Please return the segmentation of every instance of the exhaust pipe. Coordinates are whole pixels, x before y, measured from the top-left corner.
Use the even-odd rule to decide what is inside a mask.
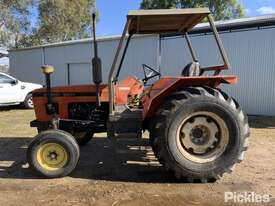
[[[51,75],[54,71],[54,67],[50,65],[43,65],[41,68],[45,76],[46,83],[47,99],[46,109],[47,113],[53,116],[51,123],[52,123],[52,127],[55,129],[58,129],[58,118],[56,109],[53,103],[51,87]]]
[[[94,49],[94,57],[92,60],[93,82],[95,83],[96,87],[96,103],[97,107],[100,107],[101,103],[100,102],[100,85],[102,82],[102,65],[101,60],[98,56],[98,49],[96,37],[96,28],[95,24],[96,18],[96,13],[93,13],[92,16],[93,31]]]

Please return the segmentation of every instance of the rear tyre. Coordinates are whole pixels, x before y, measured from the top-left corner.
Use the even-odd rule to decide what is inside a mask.
[[[25,99],[23,105],[24,103],[24,107],[27,109],[33,109],[34,107],[33,101],[32,94],[28,94]]]
[[[236,101],[220,90],[208,87],[190,87],[178,92],[176,92],[166,99],[163,105],[156,114],[151,125],[150,137],[153,150],[160,163],[164,165],[166,169],[173,172],[177,178],[185,179],[190,182],[212,182],[218,179],[226,172],[232,172],[235,164],[241,162],[247,149],[248,145],[249,128],[247,118],[244,114]]]
[[[72,135],[66,132],[58,130],[48,130],[42,132],[38,134],[30,144],[27,151],[27,159],[30,166],[32,168],[39,174],[45,177],[50,178],[54,178],[63,177],[71,173],[76,166],[78,162],[80,154],[79,147]]]
[[[93,137],[94,133],[92,132],[76,132],[74,131],[70,133],[74,136],[74,137],[77,143],[82,146],[86,145]]]

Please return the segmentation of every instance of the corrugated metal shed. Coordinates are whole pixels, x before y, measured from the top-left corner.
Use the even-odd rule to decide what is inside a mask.
[[[91,59],[93,56],[92,39],[84,39],[86,40],[72,41],[47,45],[25,49],[11,50],[10,53],[10,67],[11,74],[24,81],[27,81],[39,83],[43,83],[43,76],[40,69],[41,65],[46,64],[52,64],[56,69],[52,81],[54,85],[81,84],[90,83],[92,78],[91,69]],[[132,74],[137,76],[142,73],[141,64],[144,63],[151,65],[156,65],[157,61],[156,53],[158,48],[158,36],[149,35],[145,36],[138,36],[132,39],[122,70],[122,77]],[[99,50],[99,54],[102,60],[103,77],[103,81],[107,83],[108,72],[110,69],[116,48],[119,40],[119,36],[116,37],[100,38],[98,44]]]
[[[231,63],[231,69],[224,73],[235,74],[240,77],[240,81],[238,85],[223,88],[238,100],[246,112],[250,114],[265,115],[275,115],[275,83],[274,79],[275,75],[275,15],[266,16],[240,19],[220,22],[216,22],[218,30],[219,30]],[[92,54],[92,39],[86,39],[84,40],[72,41],[46,45],[28,49],[14,50],[10,51],[10,57],[11,73],[24,81],[38,82],[39,83],[43,82],[43,77],[39,69],[41,64],[45,63],[54,65],[57,68],[53,78],[54,85],[88,83],[91,78],[90,61]],[[131,43],[122,70],[124,77],[130,74],[142,77],[141,64],[145,63],[157,69],[157,58],[159,50],[159,36],[137,36]],[[162,39],[161,54],[162,54],[160,70],[163,75],[179,75],[184,66],[191,61],[191,57],[187,49],[186,41],[180,37],[166,37]],[[209,27],[205,24],[201,24],[192,31],[190,37],[200,61],[200,64],[204,66],[221,63],[213,37],[209,32]],[[99,38],[99,53],[102,59],[104,81],[107,81],[108,72],[110,68],[119,36]]]
[[[275,115],[275,37],[275,28],[268,28],[268,29],[240,31],[236,32],[228,32],[220,34],[222,39],[230,60],[231,64],[230,70],[221,72],[225,74],[233,74],[238,75],[240,79],[238,84],[233,86],[224,86],[224,89],[231,95],[236,98],[239,102],[249,114]],[[161,70],[164,75],[171,75],[180,74],[180,72],[187,63],[191,61],[191,57],[187,51],[187,46],[183,38],[171,38],[163,41],[162,64]],[[221,59],[217,55],[217,48],[213,46],[214,42],[212,35],[198,35],[190,37],[197,53],[200,64],[204,66],[221,63]]]

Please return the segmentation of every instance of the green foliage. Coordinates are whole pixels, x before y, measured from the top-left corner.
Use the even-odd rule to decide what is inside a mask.
[[[143,0],[141,3],[141,9],[167,9],[176,8],[176,5],[177,1],[175,0]]]
[[[39,17],[38,23],[38,27],[33,30],[32,35],[23,37],[20,42],[23,47],[49,43],[85,38],[91,36],[91,17],[92,11],[91,11],[94,7],[95,0],[41,0],[38,5]]]
[[[236,1],[238,0],[143,0],[141,3],[141,9],[162,9],[179,8],[177,7],[184,8],[192,8],[205,7],[209,7],[216,21],[217,20],[222,20],[234,18],[243,17],[244,15],[244,10],[242,6]]]
[[[0,47],[14,48],[21,47],[25,47],[48,43],[84,38],[91,36],[91,19],[92,9],[94,8],[95,0],[0,0]],[[38,19],[33,19],[30,12],[36,9],[38,10]],[[31,20],[37,23],[35,25],[31,24]]]
[[[33,4],[33,0],[0,0],[0,47],[16,47],[19,39],[20,39],[22,35],[28,33],[29,31],[29,27],[30,23],[29,18],[29,13],[30,15],[29,9]]]
[[[90,28],[92,1],[90,0],[46,0],[41,2],[39,6],[40,18],[40,28],[38,32],[40,36],[45,38],[44,39],[48,42],[62,41],[67,40],[83,38],[87,37],[90,33]]]

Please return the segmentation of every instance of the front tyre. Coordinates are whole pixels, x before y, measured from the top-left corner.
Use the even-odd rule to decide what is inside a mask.
[[[241,162],[248,145],[249,128],[246,117],[235,100],[234,100],[220,90],[208,87],[189,87],[168,97],[162,107],[157,113],[153,121],[151,129],[150,136],[154,153],[167,170],[173,171],[177,178],[185,178],[189,181],[210,182],[214,181],[220,177],[226,172],[231,172],[235,164]]]
[[[56,130],[48,130],[40,133],[36,136],[30,144],[27,151],[27,159],[30,166],[32,168],[39,174],[45,177],[50,178],[54,178],[63,177],[71,173],[76,166],[78,162],[80,154],[79,147],[72,135],[64,131]]]
[[[92,139],[94,135],[94,133],[89,131],[85,132],[87,131],[78,131],[80,132],[72,130],[70,131],[68,131],[75,139],[79,146],[83,146],[87,144]],[[44,131],[50,129],[47,127],[38,127],[37,129],[38,133],[40,133]],[[67,131],[61,130],[65,132]]]

